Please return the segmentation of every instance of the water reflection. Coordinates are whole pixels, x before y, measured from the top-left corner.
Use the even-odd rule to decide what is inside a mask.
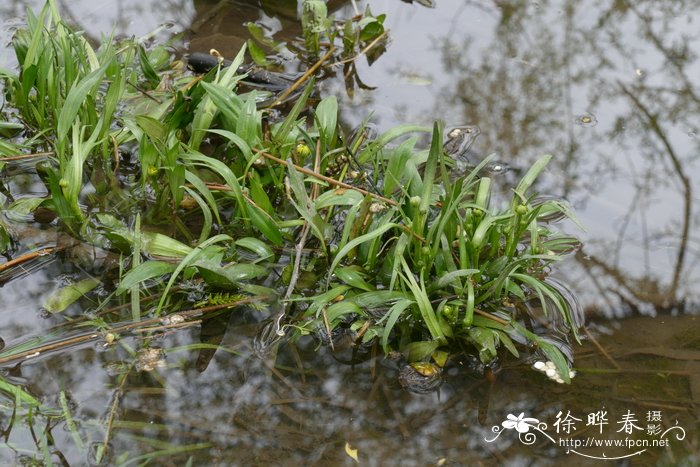
[[[200,327],[146,338],[128,333],[120,346],[100,343],[41,356],[2,370],[6,380],[23,385],[46,405],[70,411],[78,424],[75,432],[50,417],[13,421],[11,410],[0,410],[0,427],[4,435],[1,463],[35,459],[44,446],[56,463],[83,464],[108,439],[108,464],[160,451],[173,464],[184,464],[191,455],[196,464],[254,465],[290,463],[327,465],[352,464],[344,449],[346,442],[358,450],[362,464],[443,465],[552,465],[578,458],[546,443],[525,447],[515,437],[503,435],[495,445],[483,441],[509,415],[523,413],[551,423],[558,412],[571,411],[580,417],[604,407],[616,418],[630,410],[640,414],[662,409],[665,429],[677,421],[690,435],[665,450],[650,450],[640,457],[643,464],[697,464],[700,390],[698,360],[697,288],[700,241],[697,235],[697,181],[700,138],[698,38],[692,36],[700,16],[700,3],[687,1],[607,2],[542,1],[538,2],[440,1],[434,10],[393,0],[371,1],[374,13],[386,12],[392,41],[381,61],[357,64],[364,81],[380,86],[374,91],[359,89],[351,100],[341,80],[323,82],[323,92],[337,92],[343,101],[343,120],[352,129],[373,109],[381,130],[402,122],[430,124],[434,118],[479,126],[482,135],[473,145],[478,154],[497,153],[504,166],[525,167],[543,152],[555,154],[555,163],[540,190],[570,199],[588,232],[582,234],[585,248],[557,272],[571,285],[588,316],[616,316],[625,320],[592,322],[592,338],[577,353],[578,376],[572,386],[551,385],[544,376],[521,366],[503,369],[492,383],[465,370],[466,362],[452,362],[440,392],[416,397],[398,387],[399,368],[380,358],[345,366],[328,350],[316,352],[311,338],[297,347],[279,346],[261,360],[250,347],[262,316],[242,309],[202,323]],[[62,9],[95,38],[117,25],[116,34],[145,34],[168,19],[191,31],[190,50],[215,48],[232,57],[247,36],[244,22],[257,21],[279,40],[298,36],[294,2],[132,2],[65,3]],[[1,288],[3,338],[10,344],[37,333],[38,305],[53,276],[63,272],[63,264],[14,282]],[[149,348],[162,349],[167,368],[134,368],[137,354]],[[3,18],[21,14],[25,5],[36,7],[42,2],[1,2]],[[347,2],[333,2],[329,10],[348,16],[352,11]],[[48,330],[59,318],[43,321]],[[663,315],[655,320],[635,315]],[[668,311],[689,313],[672,317]]]

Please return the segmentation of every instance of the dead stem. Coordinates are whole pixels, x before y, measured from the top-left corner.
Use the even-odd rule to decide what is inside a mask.
[[[475,308],[473,313],[479,314],[479,315],[503,325],[508,325],[511,323],[508,321],[493,315],[489,313]]]
[[[312,75],[316,72],[321,65],[330,58],[335,50],[335,46],[331,46],[331,47],[325,55],[311,67],[307,71],[279,96],[277,98],[269,107],[274,107],[284,102],[287,97],[292,93]]]
[[[14,259],[8,261],[0,265],[0,273],[18,265],[25,263],[34,259],[38,257],[45,256],[58,252],[59,248],[53,247],[48,247],[50,248],[45,248],[26,253]]]
[[[382,201],[390,205],[395,206],[398,204],[396,201],[368,191],[358,187],[353,186],[338,180],[331,178],[309,169],[293,164],[294,168],[298,171],[305,174],[326,182],[332,185],[347,189],[353,190]],[[275,162],[286,167],[287,162],[270,154],[255,148],[251,148],[255,153]]]
[[[331,67],[348,63],[354,62],[358,58],[363,55],[364,55],[370,50],[376,46],[376,44],[387,36],[389,32],[389,29],[387,29],[378,36],[358,53],[354,56],[349,58],[326,65],[326,67]]]
[[[590,332],[587,327],[584,327],[585,334],[600,353],[602,355],[609,361],[616,370],[621,370],[620,365],[616,361],[601,345],[597,340]]]

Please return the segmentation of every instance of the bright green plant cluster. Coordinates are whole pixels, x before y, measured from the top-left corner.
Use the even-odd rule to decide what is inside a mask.
[[[240,92],[242,51],[228,68],[216,68],[202,78],[167,68],[161,47],[148,51],[135,39],[117,44],[108,38],[97,51],[59,19],[53,0],[13,40],[20,67],[19,74],[3,70],[7,99],[18,110],[23,139],[16,139],[10,152],[51,151],[51,156],[37,166],[49,193],[32,204],[54,211],[67,231],[80,241],[121,255],[119,283],[108,299],[130,301],[133,320],[140,320],[145,295],[158,295],[148,312],[157,315],[187,306],[186,285],[195,283],[212,295],[228,290],[274,302],[288,289],[281,333],[294,328],[296,336],[348,326],[357,333],[356,345],[374,344],[404,353],[412,363],[468,348],[485,363],[493,362],[501,345],[517,356],[518,348],[534,341],[566,376],[569,364],[558,349],[526,325],[523,308],[506,304],[537,300],[546,316],[560,319],[575,336],[577,326],[565,294],[547,279],[548,266],[577,246],[576,240],[552,230],[543,220],[555,212],[570,214],[564,202],[534,198],[529,191],[550,157],[538,160],[514,189],[511,204],[501,209],[490,206],[492,180],[478,175],[488,159],[457,178],[450,172],[454,161],[442,151],[442,124],[434,125],[430,150],[416,150],[416,137],[389,145],[425,128],[401,125],[368,142],[362,130],[346,136],[339,124],[337,99],[329,96],[307,111],[313,79],[282,120],[270,123],[267,110],[258,106],[269,97],[264,91]],[[52,305],[57,312],[97,285],[96,281]],[[298,244],[312,250],[294,271],[290,261]],[[170,228],[164,234],[151,231],[158,226]]]

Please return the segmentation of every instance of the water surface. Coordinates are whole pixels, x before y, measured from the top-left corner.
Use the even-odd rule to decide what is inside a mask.
[[[382,131],[400,123],[429,124],[438,117],[450,124],[478,124],[482,134],[474,146],[475,154],[494,154],[514,168],[527,167],[544,152],[555,156],[537,190],[569,199],[586,231],[567,223],[561,227],[583,239],[583,250],[556,268],[555,275],[570,285],[586,312],[591,336],[576,352],[577,375],[571,386],[557,385],[521,364],[501,369],[494,382],[452,367],[440,392],[423,396],[406,393],[398,385],[396,368],[380,357],[352,365],[342,363],[350,355],[315,349],[311,340],[280,348],[276,361],[253,358],[250,343],[262,316],[254,310],[240,310],[185,330],[167,333],[148,343],[133,335],[124,340],[134,350],[146,345],[164,350],[164,368],[124,373],[124,363],[133,359],[124,347],[90,343],[4,368],[4,376],[55,408],[63,391],[82,437],[79,443],[63,423],[13,423],[10,397],[1,398],[0,428],[5,434],[0,460],[7,464],[41,459],[42,431],[51,434],[45,444],[58,464],[82,465],[92,457],[90,451],[109,434],[113,463],[161,451],[157,463],[181,465],[192,455],[195,464],[244,465],[290,464],[351,465],[346,442],[365,465],[510,465],[601,464],[574,451],[597,457],[629,456],[630,465],[696,465],[700,439],[700,324],[698,316],[700,267],[698,189],[700,142],[699,1],[550,1],[514,2],[437,0],[435,9],[393,0],[357,2],[387,16],[390,40],[386,53],[372,64],[358,60],[358,75],[376,90],[355,89],[349,97],[340,78],[322,82],[322,95],[335,94],[341,99],[342,124],[351,129],[370,113]],[[280,41],[298,36],[295,2],[142,1],[62,2],[63,15],[96,38],[103,34],[144,35],[166,22],[173,24],[162,36],[181,33],[180,50],[205,51],[213,47],[231,57],[248,36],[243,22],[258,21]],[[19,342],[63,322],[60,316],[45,317],[39,307],[60,276],[72,267],[56,260],[47,267],[0,288],[0,333],[7,343]],[[521,441],[516,430],[504,430],[494,442],[492,427],[520,414],[548,423],[546,431],[553,439],[652,439],[675,426],[684,428],[684,439],[668,433],[669,447],[572,449],[539,435],[532,446]],[[38,8],[42,2],[0,1],[0,13],[5,20],[0,37],[6,44],[25,7]],[[351,2],[331,2],[329,9],[342,19],[354,15]],[[554,431],[567,413],[578,420],[572,433]],[[199,342],[222,346],[213,356],[210,349],[182,351],[178,347]],[[606,411],[608,425],[588,424],[590,415]],[[623,419],[632,414],[639,428],[627,434]],[[0,51],[3,63],[11,62],[9,50]]]

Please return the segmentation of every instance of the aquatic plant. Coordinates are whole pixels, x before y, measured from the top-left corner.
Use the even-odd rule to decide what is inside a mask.
[[[535,195],[531,188],[551,157],[541,157],[516,185],[509,203],[494,206],[491,201],[493,181],[481,171],[492,159],[465,168],[464,147],[452,155],[445,152],[442,123],[436,122],[432,130],[404,124],[372,139],[367,125],[348,133],[339,124],[338,100],[329,96],[310,106],[315,81],[303,75],[293,86],[302,89],[280,119],[267,110],[285,100],[263,87],[245,88],[251,78],[242,67],[245,49],[226,67],[218,65],[200,77],[170,64],[161,46],[148,50],[137,38],[119,42],[107,37],[97,50],[61,20],[53,0],[13,38],[20,71],[1,70],[8,102],[17,110],[16,118],[4,113],[4,128],[18,128],[17,136],[6,144],[6,163],[37,161],[35,171],[46,186],[46,195],[14,200],[5,195],[4,211],[26,217],[42,208],[72,240],[71,247],[50,247],[40,255],[30,251],[14,251],[9,220],[2,230],[4,253],[19,256],[0,270],[11,281],[14,267],[80,244],[116,257],[98,278],[80,278],[53,294],[46,310],[59,314],[86,296],[93,300],[91,313],[128,303],[132,327],[122,328],[102,319],[90,321],[102,336],[176,315],[182,319],[228,308],[244,302],[267,305],[269,321],[256,341],[260,353],[282,338],[324,333],[332,346],[334,332],[346,330],[357,347],[378,346],[388,355],[398,352],[415,368],[432,361],[441,368],[451,355],[473,355],[486,367],[498,361],[501,347],[515,356],[536,346],[568,382],[570,361],[548,333],[577,338],[576,304],[563,285],[548,277],[550,265],[578,246],[576,239],[558,232],[548,221],[556,216],[572,216],[564,201]],[[416,132],[432,135],[429,150],[417,149]],[[374,28],[365,38],[377,37],[383,30]],[[11,349],[0,355],[12,360]]]

